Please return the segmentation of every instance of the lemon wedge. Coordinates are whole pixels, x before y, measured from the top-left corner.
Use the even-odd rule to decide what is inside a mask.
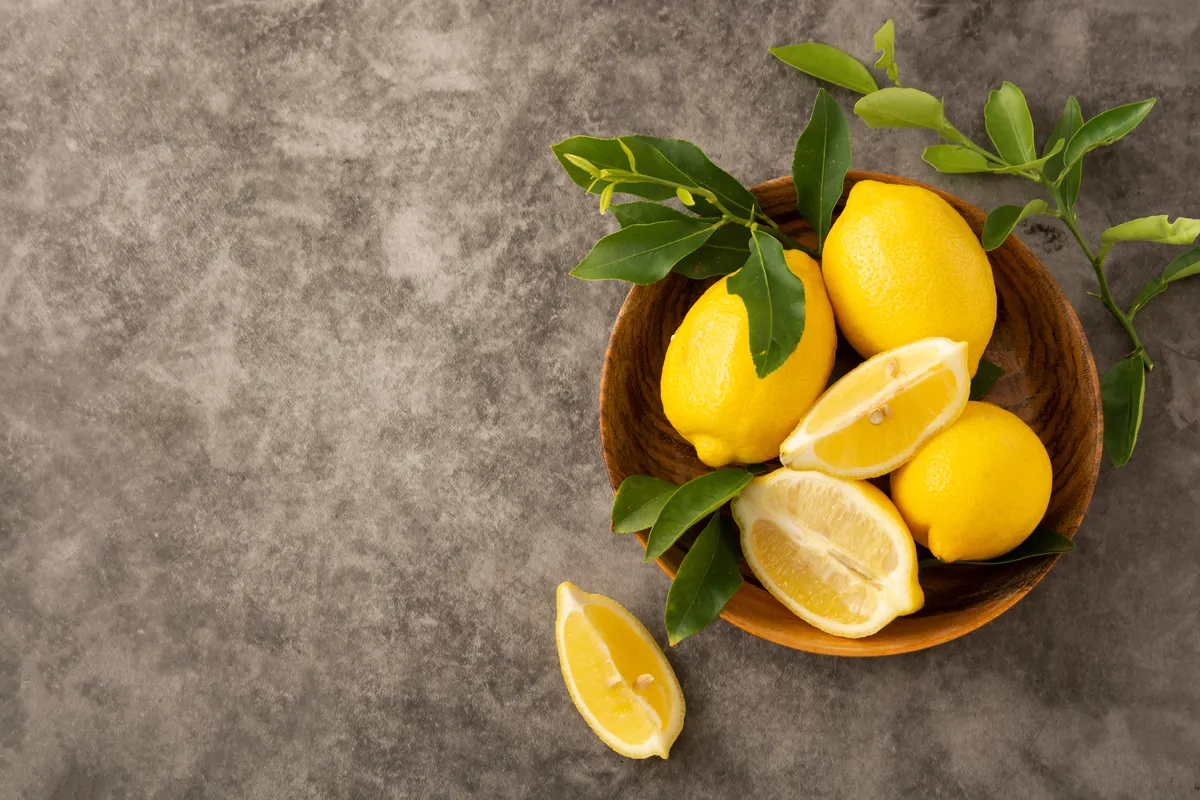
[[[556,636],[558,652],[565,683],[575,706],[593,731],[613,750],[630,758],[641,759],[656,755],[665,760],[683,725],[685,706],[680,685],[666,657],[645,627],[621,605],[603,595],[586,593],[567,581],[557,588]]]
[[[888,498],[870,483],[837,478],[813,471],[782,469],[754,479],[731,506],[740,530],[744,558],[763,586],[792,612],[810,624],[830,634],[857,639],[877,632],[898,616],[914,612],[925,604],[918,578],[915,544],[901,516]]]
[[[934,336],[881,353],[864,362],[827,389],[781,446],[780,459],[784,465],[798,470],[815,469],[837,477],[866,478],[884,475],[910,459],[928,439],[954,422],[966,406],[970,388],[967,344]]]

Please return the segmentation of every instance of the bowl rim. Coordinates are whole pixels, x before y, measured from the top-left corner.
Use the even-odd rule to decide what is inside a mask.
[[[1009,594],[984,603],[971,609],[974,613],[961,624],[951,623],[947,614],[907,619],[911,622],[928,621],[914,628],[912,636],[901,640],[872,641],[876,635],[859,639],[838,639],[802,646],[784,637],[781,632],[767,625],[754,613],[754,608],[764,602],[778,602],[763,589],[748,583],[744,583],[719,616],[725,621],[755,636],[789,648],[818,654],[858,657],[875,657],[920,651],[962,637],[997,618],[1027,595],[1057,563],[1060,553],[1046,559],[1032,580]],[[1055,278],[1036,255],[1013,233],[1000,247],[1010,250],[1015,258],[1038,269],[1043,273],[1068,325],[1079,338],[1084,366],[1079,389],[1090,395],[1097,409],[1102,407],[1099,379],[1093,355],[1085,332],[1073,307]],[[611,435],[606,396],[610,371],[616,359],[612,341],[629,311],[631,295],[641,287],[633,286],[626,296],[613,323],[604,356],[599,389],[599,429],[606,474],[613,492],[617,489],[615,469],[603,444]],[[1077,513],[1062,534],[1073,540],[1094,495],[1102,457],[1103,419],[1100,415],[1086,482]],[[865,180],[921,187],[933,192],[955,206],[966,207],[981,218],[986,216],[980,209],[956,196],[919,181],[890,174],[851,169],[846,176],[847,186]],[[673,581],[682,558],[678,547],[673,547],[654,561]],[[786,175],[754,185],[750,190],[758,197],[792,186],[792,176]],[[647,532],[639,532],[637,538],[645,548]]]

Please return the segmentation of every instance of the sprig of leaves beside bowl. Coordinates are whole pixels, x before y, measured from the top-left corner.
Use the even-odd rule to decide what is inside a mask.
[[[871,128],[920,128],[932,130],[950,144],[929,145],[922,158],[938,172],[1013,175],[1036,183],[1045,190],[1054,206],[1038,197],[1021,206],[1003,205],[990,211],[981,237],[986,250],[998,248],[1021,221],[1038,214],[1060,219],[1078,243],[1096,275],[1099,291],[1095,295],[1126,332],[1133,349],[1131,355],[1108,368],[1101,380],[1105,422],[1104,447],[1114,465],[1123,466],[1133,454],[1142,418],[1146,377],[1154,365],[1134,325],[1134,317],[1154,298],[1176,281],[1200,273],[1200,247],[1192,247],[1173,258],[1158,276],[1148,279],[1125,311],[1113,299],[1104,268],[1111,248],[1121,242],[1142,241],[1173,245],[1192,245],[1200,234],[1200,219],[1178,218],[1172,223],[1165,214],[1143,217],[1110,227],[1101,234],[1099,247],[1094,249],[1080,233],[1077,209],[1084,157],[1097,148],[1111,145],[1131,132],[1147,116],[1156,102],[1154,98],[1108,109],[1084,122],[1079,102],[1071,96],[1039,155],[1035,146],[1034,125],[1022,90],[1007,81],[991,92],[984,111],[985,125],[995,153],[978,145],[948,122],[942,102],[929,93],[900,85],[895,57],[894,23],[889,19],[874,37],[874,49],[881,55],[873,66],[885,70],[893,86],[880,89],[869,69],[850,54],[823,43],[802,43],[773,48],[769,51],[786,64],[810,75],[861,94],[853,110]]]

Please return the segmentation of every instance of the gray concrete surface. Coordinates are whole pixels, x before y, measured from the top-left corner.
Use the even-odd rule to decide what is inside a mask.
[[[1141,444],[1129,467],[1104,470],[1079,545],[1026,600],[984,630],[929,652],[877,661],[838,660],[785,651],[720,624],[670,652],[688,696],[688,723],[670,762],[628,762],[602,747],[571,708],[552,647],[553,587],[565,578],[624,602],[659,634],[667,580],[605,524],[610,498],[598,450],[596,395],[602,352],[624,288],[573,281],[565,273],[608,225],[552,161],[547,145],[569,134],[638,132],[689,137],[748,184],[784,173],[816,85],[776,64],[765,47],[809,38],[839,43],[866,57],[874,28],[895,16],[902,79],[945,96],[952,118],[977,135],[987,90],[1006,78],[1025,88],[1042,133],[1073,90],[1087,112],[1156,94],[1160,105],[1131,139],[1088,161],[1080,210],[1089,235],[1128,217],[1161,212],[1198,216],[1198,15],[1191,0],[799,2],[322,2],[283,0],[171,3],[2,0],[0,33],[0,798],[249,797],[884,797],[1161,798],[1200,797],[1200,531],[1200,283],[1172,287],[1139,322],[1155,359]],[[987,208],[1028,196],[1018,181],[933,176],[918,159],[927,134],[870,131],[851,119],[856,165],[930,180]],[[1125,340],[1093,299],[1088,265],[1053,224],[1025,231],[1080,311],[1101,366],[1121,356]],[[1150,245],[1123,247],[1113,258],[1115,290],[1125,301],[1169,256]]]

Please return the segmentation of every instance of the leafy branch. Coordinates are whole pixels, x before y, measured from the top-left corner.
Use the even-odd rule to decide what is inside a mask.
[[[1160,276],[1149,279],[1124,311],[1112,295],[1104,264],[1114,244],[1130,241],[1143,241],[1174,245],[1191,245],[1200,234],[1200,219],[1179,218],[1171,223],[1165,215],[1138,218],[1109,228],[1102,233],[1099,248],[1093,248],[1081,234],[1076,206],[1085,156],[1097,148],[1111,145],[1131,132],[1147,116],[1155,103],[1154,98],[1109,109],[1084,122],[1078,101],[1071,96],[1038,157],[1032,119],[1023,92],[1008,81],[990,93],[984,112],[985,126],[995,152],[977,144],[948,122],[942,101],[922,90],[900,86],[895,58],[894,23],[889,19],[873,39],[880,56],[874,67],[885,69],[894,86],[880,89],[867,67],[849,54],[823,43],[804,43],[772,48],[770,52],[792,68],[864,95],[854,105],[855,113],[871,128],[920,128],[934,131],[948,143],[926,146],[922,159],[943,174],[984,173],[1012,175],[1040,185],[1051,201],[1037,197],[1023,206],[1004,205],[990,211],[981,238],[987,251],[1001,246],[1020,221],[1039,214],[1059,219],[1077,242],[1096,276],[1099,291],[1094,294],[1126,333],[1132,348],[1129,355],[1106,370],[1101,381],[1105,418],[1105,448],[1116,467],[1127,463],[1135,446],[1142,415],[1146,375],[1155,366],[1135,326],[1134,317],[1171,283],[1200,273],[1200,246],[1187,250],[1168,263]]]

